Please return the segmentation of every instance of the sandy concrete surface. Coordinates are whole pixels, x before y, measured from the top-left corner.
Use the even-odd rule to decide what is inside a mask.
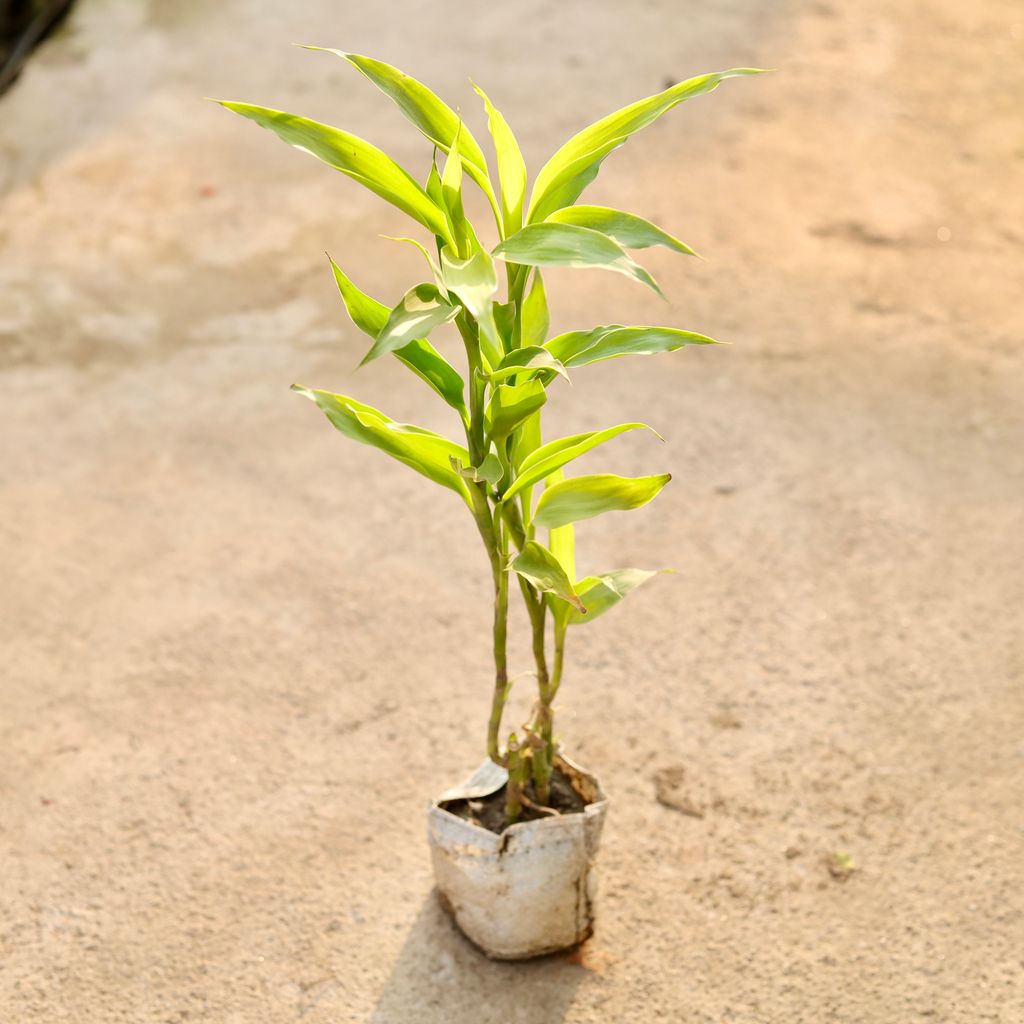
[[[1024,434],[1024,15],[1017,0],[840,0],[457,3],[84,0],[0,103],[0,1022],[282,1022],[932,1024],[1024,1021],[1024,697],[1022,693]],[[326,248],[370,291],[392,301],[421,273],[416,254],[377,236],[408,232],[401,214],[200,97],[213,94],[295,109],[366,135],[423,174],[430,154],[381,95],[340,61],[287,47],[294,39],[375,54],[425,78],[486,133],[467,75],[482,82],[518,132],[534,169],[571,130],[687,74],[746,63],[781,69],[686,104],[608,160],[588,196],[658,219],[708,257],[704,263],[658,252],[645,258],[671,298],[663,305],[615,274],[551,273],[556,327],[660,321],[712,333],[733,346],[581,368],[546,418],[552,434],[646,418],[670,443],[629,434],[590,457],[590,471],[673,472],[675,481],[651,507],[580,528],[580,568],[677,567],[576,638],[559,714],[566,750],[597,771],[614,799],[603,846],[599,932],[580,953],[517,966],[488,963],[453,930],[433,898],[422,816],[427,799],[478,763],[489,699],[485,559],[459,501],[376,452],[347,443],[286,386],[293,381],[355,393],[401,419],[454,431],[432,394],[396,363],[352,371],[367,342],[346,321],[322,255]]]

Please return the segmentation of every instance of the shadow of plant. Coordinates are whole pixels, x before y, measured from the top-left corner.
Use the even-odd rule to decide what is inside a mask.
[[[563,1021],[586,971],[572,955],[557,954],[531,961],[513,963],[491,961],[463,937],[441,906],[435,891],[430,893],[418,914],[370,1019],[371,1024],[406,1024],[410,1021],[451,1024],[539,1024],[556,1024]]]

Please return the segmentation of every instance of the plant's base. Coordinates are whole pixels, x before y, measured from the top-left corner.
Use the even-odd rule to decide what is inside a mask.
[[[502,834],[508,826],[505,808],[507,784],[492,793],[475,799],[471,798],[444,801],[440,803],[444,810],[497,834]],[[583,813],[589,801],[575,788],[572,775],[556,767],[552,775],[549,806],[560,815]],[[551,815],[536,807],[526,804],[523,808],[517,823],[540,820]],[[526,788],[526,797],[532,803],[537,802],[532,780]]]
[[[576,947],[592,934],[596,883],[593,867],[608,802],[594,777],[565,758],[558,758],[556,765],[583,806],[568,813],[517,822],[497,833],[451,811],[452,806],[475,804],[482,809],[508,782],[504,770],[487,761],[469,780],[447,792],[431,805],[428,816],[428,833],[439,897],[465,936],[491,959],[512,960],[540,956]]]

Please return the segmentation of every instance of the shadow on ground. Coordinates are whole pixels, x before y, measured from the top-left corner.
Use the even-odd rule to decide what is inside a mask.
[[[372,1024],[404,1024],[411,1020],[444,1020],[446,1024],[486,1024],[491,1021],[507,1024],[536,1019],[529,1007],[545,1006],[545,1024],[557,1024],[564,1020],[586,971],[571,955],[555,955],[528,962],[506,963],[490,961],[460,934],[440,904],[435,891],[430,893],[416,918],[370,1020]],[[437,1010],[437,1018],[429,1015],[430,1010]]]

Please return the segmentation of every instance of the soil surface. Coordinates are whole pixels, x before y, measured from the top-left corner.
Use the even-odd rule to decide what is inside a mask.
[[[523,0],[511,15],[457,3],[83,0],[0,102],[0,1020],[17,1024],[327,1022],[806,1024],[1015,1024],[1024,1019],[1024,310],[1024,16],[1018,0],[610,2]],[[587,198],[654,218],[706,257],[643,253],[670,301],[597,270],[548,274],[556,327],[662,322],[706,332],[732,345],[580,368],[546,416],[551,436],[644,418],[669,442],[633,432],[588,456],[588,472],[673,473],[673,483],[645,510],[591,520],[578,531],[581,574],[622,566],[675,568],[572,637],[557,722],[567,750],[599,775],[612,801],[602,844],[598,931],[578,953],[522,965],[488,963],[456,933],[434,898],[422,816],[428,801],[480,763],[489,708],[489,600],[484,556],[460,502],[375,451],[344,441],[289,383],[351,391],[400,420],[455,431],[446,409],[395,360],[353,373],[367,343],[346,321],[322,253],[327,249],[366,290],[390,303],[422,275],[418,253],[378,236],[410,231],[386,203],[201,98],[250,99],[346,126],[425,175],[430,152],[383,97],[341,60],[288,47],[292,39],[378,55],[429,81],[487,135],[467,75],[483,85],[514,127],[534,170],[577,127],[687,74],[743,64],[779,68],[683,105],[606,161]],[[508,714],[523,722],[532,696],[519,685]],[[514,672],[531,665],[520,622]]]
[[[550,786],[549,802],[543,807],[536,803],[536,795],[532,781],[527,784],[525,794],[529,802],[524,805],[517,821],[524,822],[537,820],[553,813],[558,815],[565,814],[582,813],[588,803],[576,790],[569,775],[556,767],[553,771]],[[502,834],[509,825],[505,807],[507,786],[503,786],[498,790],[482,798],[446,801],[440,804],[445,810],[498,834]]]

